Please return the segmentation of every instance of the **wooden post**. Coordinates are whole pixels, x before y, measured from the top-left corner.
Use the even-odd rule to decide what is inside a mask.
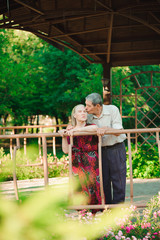
[[[41,145],[41,137],[38,138],[39,154],[39,158],[41,159],[41,164],[42,162],[42,158]],[[42,128],[40,128],[40,133],[42,133]]]
[[[16,174],[16,154],[17,146],[14,146],[13,161],[13,178],[14,188],[15,192],[16,200],[19,200],[18,191],[17,181]]]
[[[13,145],[13,139],[10,139],[10,149],[11,161],[13,159],[13,155],[12,151]],[[12,133],[10,134],[14,134],[14,129],[12,129]]]
[[[17,148],[20,148],[20,139],[18,138],[16,138],[16,144]]]
[[[133,203],[133,182],[132,167],[132,159],[131,150],[131,146],[130,133],[127,133],[128,139],[128,147],[129,159],[130,173],[130,202]]]
[[[44,173],[44,181],[46,187],[48,184],[48,169],[47,154],[47,146],[46,137],[44,136],[42,137],[43,151],[43,159]]]
[[[112,104],[110,103],[112,102],[111,95],[111,65],[109,63],[105,62],[103,65],[103,77],[102,81],[103,85],[103,101],[104,105]]]
[[[72,152],[73,140],[73,136],[70,136],[69,152],[68,156],[69,154],[69,198],[71,201],[73,194],[73,186],[72,175],[73,177],[72,172]]]
[[[159,132],[156,132],[156,139],[158,147],[159,159],[159,164],[160,162],[160,145]]]
[[[100,204],[105,205],[104,191],[103,188],[103,182],[102,167],[102,139],[100,135],[98,138],[99,139],[98,144],[98,149],[99,163],[99,170],[100,184],[100,191],[102,202],[102,203]]]
[[[57,138],[53,137],[53,156],[56,157],[56,139]]]
[[[26,157],[27,152],[26,148],[27,142],[27,138],[24,138],[24,153]],[[26,128],[26,134],[28,134],[28,128]]]

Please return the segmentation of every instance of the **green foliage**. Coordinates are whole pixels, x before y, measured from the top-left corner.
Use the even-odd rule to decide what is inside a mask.
[[[160,178],[160,168],[159,163],[158,148],[156,147],[149,150],[150,146],[146,144],[141,147],[139,147],[137,152],[134,151],[134,147],[132,144],[132,160],[133,178]],[[16,170],[17,178],[18,180],[38,178],[44,178],[44,172],[43,167],[33,166],[34,167],[28,166],[30,167],[20,166],[27,163],[31,164],[40,163],[40,160],[38,156],[38,146],[33,144],[27,147],[27,156],[24,155],[23,150],[18,150],[16,156],[16,162],[17,166]],[[48,174],[49,178],[63,176],[68,176],[68,167],[69,161],[68,156],[58,152],[59,157],[54,158],[50,152],[47,156],[48,163],[51,163],[48,168]],[[2,181],[12,180],[13,176],[12,161],[9,154],[5,154],[4,150],[2,147],[0,150],[0,177]],[[131,176],[130,175],[129,160],[127,155],[127,177]]]
[[[0,183],[1,181],[12,180],[13,178],[13,165],[11,161],[10,154],[5,154],[4,149],[2,148],[0,148]]]
[[[43,167],[39,166],[25,166],[25,164],[34,164],[39,163],[41,162],[38,156],[37,146],[36,145],[32,145],[27,148],[27,155],[24,155],[23,150],[17,150],[16,155],[16,174],[17,180],[31,179],[36,178],[44,178],[44,171]],[[47,157],[48,163],[52,163],[54,165],[49,165],[48,170],[48,176],[49,178],[62,176],[68,176],[68,156],[63,155],[60,159],[54,157],[50,155],[49,153]],[[0,163],[1,161],[0,168],[0,181],[4,181],[13,180],[13,162],[12,162],[10,154],[5,154],[4,150],[2,147],[0,150]]]
[[[159,127],[159,120],[156,116],[159,111],[159,105],[155,103],[160,101],[160,96],[158,88],[140,89],[137,90],[137,103],[135,97],[136,89],[139,87],[134,77],[130,77],[130,75],[138,73],[142,71],[160,71],[160,66],[152,65],[147,66],[138,66],[120,67],[112,68],[112,85],[113,103],[120,108],[120,81],[123,79],[121,86],[122,94],[123,95],[122,100],[122,115],[128,117],[123,119],[123,124],[124,128],[129,129],[135,128],[135,117],[127,118],[130,116],[136,116],[136,112],[139,120],[137,124],[139,128],[143,128],[143,126],[151,127],[155,127],[155,123]],[[146,87],[151,85],[151,74],[147,72],[136,76],[136,78],[142,87]],[[154,73],[152,77],[153,82],[153,86],[159,86],[160,78],[160,73]],[[144,113],[148,115],[144,118]],[[137,104],[137,113],[135,110]],[[150,120],[154,119],[152,124]]]
[[[0,30],[0,52],[0,66],[1,70],[0,75],[0,96],[1,100],[0,111],[0,115],[5,119],[4,124],[6,124],[6,120],[9,114],[13,119],[13,124],[16,125],[28,124],[28,116],[39,115],[49,115],[60,119],[64,122],[67,123],[72,107],[79,103],[84,102],[85,96],[93,91],[102,93],[102,84],[100,80],[102,73],[102,66],[97,64],[91,65],[78,55],[69,49],[65,49],[64,52],[61,51],[30,33],[22,31],[4,30]]]
[[[158,149],[157,147],[153,148],[150,148],[150,145],[146,144],[139,147],[137,152],[134,151],[134,147],[132,145],[132,161],[133,177],[136,178],[159,178],[160,176],[160,166],[158,153]],[[127,157],[127,174],[128,178],[130,176],[129,167],[129,160]]]
[[[0,197],[0,240],[7,240],[13,239],[20,240],[71,240],[83,240],[81,239],[90,240],[108,240],[117,239],[136,240],[153,239],[158,240],[160,236],[160,214],[159,203],[160,199],[158,196],[154,196],[143,211],[143,212],[138,211],[134,205],[130,206],[130,207],[123,205],[123,208],[119,208],[106,210],[102,213],[98,213],[94,216],[90,211],[85,210],[79,211],[69,210],[68,207],[72,205],[68,197],[70,188],[67,184],[62,187],[48,187],[42,192],[35,193],[26,198],[25,201],[21,199],[20,203]],[[81,195],[77,193],[72,198],[72,203],[75,205],[81,205],[84,199]]]
[[[44,191],[35,194],[19,204],[16,202],[9,200],[0,198],[0,218],[1,222],[0,227],[0,240],[11,240],[9,239],[19,240],[80,240],[84,239],[93,240],[97,238],[103,230],[107,227],[112,227],[115,223],[117,218],[124,215],[122,209],[114,209],[111,213],[100,216],[90,221],[86,225],[86,221],[79,221],[79,219],[70,219],[65,216],[66,210],[70,204],[70,201],[68,201],[69,191],[68,185],[65,186],[48,188]],[[84,199],[79,193],[72,198],[72,202],[77,205],[80,205]]]

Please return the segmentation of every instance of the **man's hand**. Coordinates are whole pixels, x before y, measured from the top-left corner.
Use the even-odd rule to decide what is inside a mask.
[[[113,132],[117,130],[112,128],[105,126],[107,127],[98,128],[97,131],[97,135],[100,136],[104,136],[105,135],[105,131],[108,130],[109,131],[113,131]],[[113,133],[113,135],[117,136],[121,135],[118,133]],[[106,132],[106,134],[107,134],[107,133]]]
[[[97,135],[100,136],[104,136],[105,132],[107,129],[105,128],[98,128],[97,131]]]

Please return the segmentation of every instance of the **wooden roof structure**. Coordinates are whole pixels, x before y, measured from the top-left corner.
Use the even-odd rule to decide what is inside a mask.
[[[61,49],[65,46],[71,49],[91,63],[97,63],[108,64],[110,67],[115,66],[156,64],[160,64],[160,0],[33,0],[2,0],[0,3],[0,13],[1,17],[0,24],[0,28],[8,28],[25,30],[31,32],[55,46]]]

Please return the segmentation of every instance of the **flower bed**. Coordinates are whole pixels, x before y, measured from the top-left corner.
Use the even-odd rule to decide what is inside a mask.
[[[115,221],[115,226],[113,227],[106,227],[106,228],[101,235],[97,240],[107,240],[114,239],[121,240],[119,239],[134,240],[145,240],[152,239],[159,240],[160,238],[160,196],[156,196],[151,199],[151,200],[147,205],[147,207],[143,210],[139,210],[134,206],[129,207],[123,209],[124,214],[123,218],[116,218]],[[84,222],[89,224],[94,221],[100,221],[100,217],[104,214],[107,214],[109,218],[110,217],[112,216],[112,210],[106,210],[102,213],[98,212],[98,213],[94,215],[86,210],[83,210],[78,212],[74,212],[70,214],[66,214],[66,216],[74,220],[79,218],[80,222]]]

